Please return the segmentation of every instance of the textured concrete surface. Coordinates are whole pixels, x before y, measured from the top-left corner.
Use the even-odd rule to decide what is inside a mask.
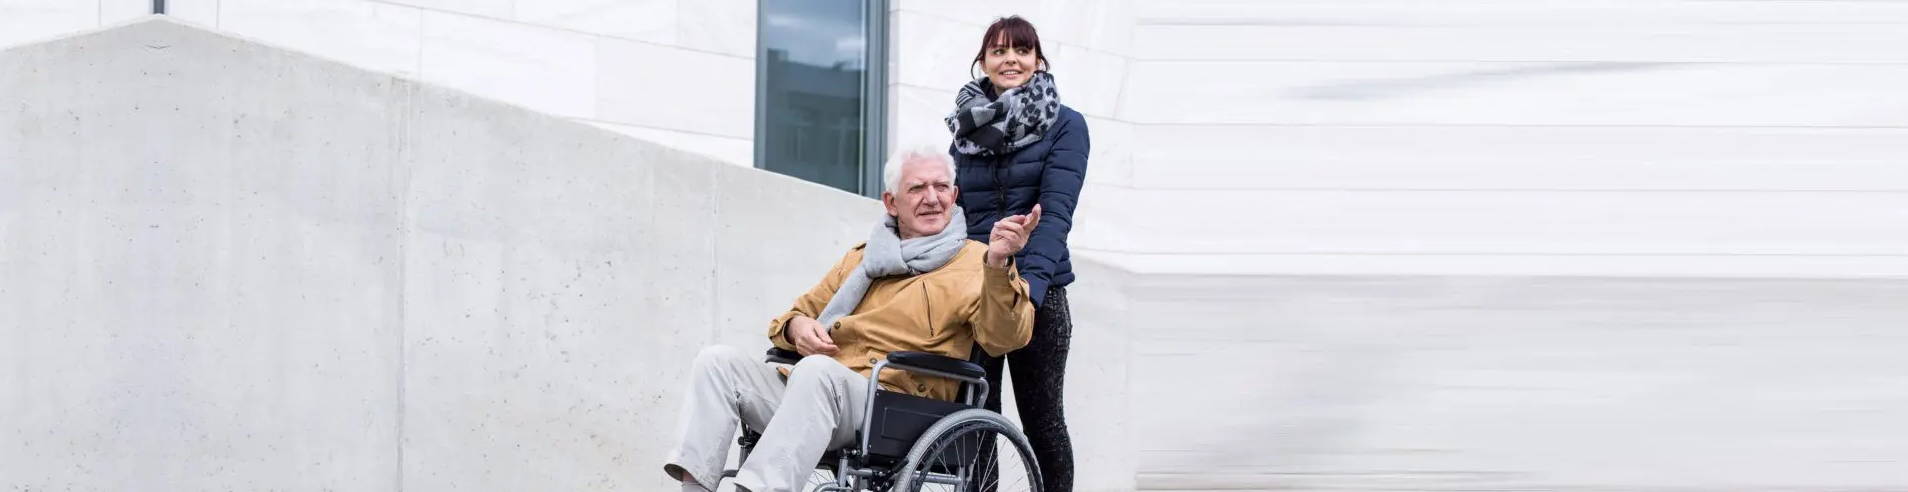
[[[665,485],[656,465],[674,421],[680,378],[697,346],[717,341],[764,348],[763,324],[824,272],[878,212],[872,201],[787,178],[726,165],[574,122],[156,20],[0,53],[0,187],[0,409],[0,485],[10,490],[512,490],[545,489],[650,490]]]
[[[403,277],[400,234],[405,218],[399,134],[408,86],[161,23],[150,23],[0,52],[0,211],[0,362],[0,487],[12,490],[122,490],[283,489],[390,490],[398,472]]]

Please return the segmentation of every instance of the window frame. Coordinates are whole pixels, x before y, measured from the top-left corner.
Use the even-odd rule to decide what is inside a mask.
[[[872,198],[879,198],[883,184],[881,174],[887,146],[887,125],[889,50],[889,0],[860,0],[862,4],[862,33],[865,40],[863,59],[863,75],[860,89],[862,126],[860,148],[862,157],[857,164],[859,190],[843,190]],[[763,40],[767,22],[762,4],[776,0],[757,0],[757,13],[755,55],[755,89],[753,151],[753,167],[766,170],[767,144],[768,58],[767,47]]]

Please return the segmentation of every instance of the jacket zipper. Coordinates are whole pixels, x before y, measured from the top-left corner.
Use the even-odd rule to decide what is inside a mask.
[[[1001,175],[1004,172],[1006,156],[996,155],[993,159],[993,176],[997,199],[997,204],[999,216],[998,219],[1003,219],[1011,215],[1008,205],[1006,196],[1007,190],[1004,185],[1004,181]]]

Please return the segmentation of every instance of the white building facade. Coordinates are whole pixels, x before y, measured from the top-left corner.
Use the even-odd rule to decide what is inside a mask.
[[[943,121],[989,21],[1018,14],[1039,26],[1066,103],[1088,116],[1094,147],[1074,240],[1078,253],[1143,273],[1315,273],[1827,277],[1908,274],[1908,227],[1896,227],[1908,182],[1907,103],[1894,89],[1908,84],[1908,6],[1900,2],[1547,2],[1517,5],[1487,2],[1304,1],[1004,0],[10,0],[0,18],[0,47],[127,21],[155,9],[193,23],[372,69],[406,75],[748,166],[767,168],[872,197],[881,150],[905,141],[946,141]],[[885,61],[885,71],[865,70],[873,56]]]

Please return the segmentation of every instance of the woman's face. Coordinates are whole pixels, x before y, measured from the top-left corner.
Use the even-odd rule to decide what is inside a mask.
[[[1035,48],[1024,46],[1010,46],[1006,36],[1002,35],[984,51],[981,63],[983,71],[997,91],[1001,92],[1024,85],[1031,77],[1037,68],[1038,53]]]

